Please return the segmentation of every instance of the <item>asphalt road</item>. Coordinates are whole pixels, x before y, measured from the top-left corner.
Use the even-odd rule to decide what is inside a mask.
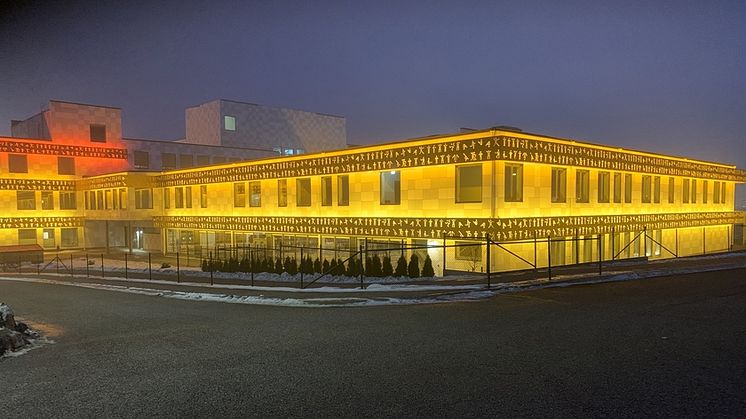
[[[481,302],[432,305],[355,308],[289,308],[184,301],[64,286],[0,281],[0,300],[10,303],[19,317],[42,323],[56,334],[56,342],[19,357],[0,360],[0,417],[135,416],[370,416],[374,417],[565,416],[746,416],[746,269],[659,279],[550,289],[499,296]]]

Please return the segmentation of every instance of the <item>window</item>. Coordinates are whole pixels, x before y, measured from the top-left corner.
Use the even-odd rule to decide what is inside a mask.
[[[104,206],[107,210],[112,208],[112,195],[111,190],[108,189],[104,191]]]
[[[278,192],[278,207],[287,207],[287,179],[279,179],[277,188]]]
[[[589,179],[590,175],[588,170],[576,170],[576,203],[589,203]]]
[[[204,155],[197,155],[196,158],[196,166],[200,167],[202,166],[206,166],[210,164],[210,156]]]
[[[175,169],[177,168],[176,161],[176,155],[172,153],[162,153],[162,170],[168,170]]]
[[[78,247],[78,228],[61,228],[61,247]]]
[[[519,164],[505,164],[505,195],[504,202],[522,202],[522,193],[523,185],[522,172],[523,166]]]
[[[18,229],[18,241],[19,245],[37,244],[36,233],[36,229]]]
[[[632,175],[630,174],[625,174],[624,176],[625,190],[625,203],[631,203],[632,201]]]
[[[184,188],[185,190],[184,197],[185,203],[185,207],[188,208],[192,208],[192,186],[188,186]]]
[[[321,190],[322,194],[321,199],[321,206],[332,206],[332,177],[321,177]]]
[[[260,181],[253,181],[249,183],[249,188],[250,196],[249,205],[252,207],[261,207],[261,185]]]
[[[685,203],[689,203],[690,185],[690,180],[688,179],[683,179],[682,188],[682,202]]]
[[[120,188],[118,192],[120,205],[120,209],[124,210],[127,209],[127,200],[128,202],[127,193],[127,189],[125,188]]]
[[[400,205],[400,171],[387,171],[385,172],[381,172],[380,177],[380,205]]]
[[[469,203],[482,202],[482,164],[476,165],[456,166],[456,203]]]
[[[176,187],[175,190],[174,198],[175,204],[175,208],[184,208],[184,192],[182,187]]]
[[[462,260],[474,262],[480,262],[482,259],[482,254],[481,247],[478,243],[458,241],[455,244],[456,248],[455,256],[456,260]]]
[[[690,197],[691,199],[691,203],[696,203],[697,201],[697,188],[696,179],[692,179],[691,182],[691,193]]]
[[[234,116],[225,115],[224,118],[224,129],[228,131],[235,131],[236,129],[236,121]]]
[[[58,159],[58,174],[63,175],[75,175],[75,165],[74,158],[70,157],[64,157],[60,156]]]
[[[200,208],[207,208],[207,185],[200,185]]]
[[[675,178],[671,177],[669,177],[668,194],[668,202],[670,203],[674,203],[675,197]]]
[[[234,183],[234,207],[246,207],[246,186],[244,182],[240,182],[238,183]]]
[[[93,142],[106,142],[106,126],[98,124],[90,124],[90,140]]]
[[[709,181],[705,180],[703,182],[703,188],[702,192],[703,194],[702,201],[705,205],[708,201],[708,182]]]
[[[51,248],[55,247],[55,233],[54,229],[49,228],[51,229],[43,229],[42,234],[42,246],[46,248]]]
[[[713,203],[717,204],[720,203],[720,182],[718,181],[714,181],[713,184]]]
[[[660,195],[661,187],[660,176],[655,176],[653,179],[653,202],[656,203],[660,203]]]
[[[622,191],[622,177],[621,173],[614,173],[614,203],[621,203]]]
[[[644,175],[642,178],[641,203],[650,203],[652,195],[651,193],[652,185],[652,177],[648,175]]]
[[[311,181],[308,177],[304,179],[296,179],[296,205],[299,207],[311,206]]]
[[[17,191],[17,210],[36,210],[35,201],[35,191]]]
[[[167,188],[163,188],[163,199],[164,209],[169,209],[171,206],[170,191],[171,190]]]
[[[41,209],[44,210],[53,210],[54,208],[53,192],[51,191],[42,191],[41,194]]]
[[[149,169],[149,153],[145,151],[140,151],[136,150],[133,152],[134,158],[134,168],[139,169]]]
[[[213,159],[213,164],[217,164],[224,163],[226,162],[226,158],[223,156],[214,156]]]
[[[726,203],[727,199],[726,190],[726,184],[727,183],[723,182],[721,184],[721,198],[720,203]]]
[[[194,166],[194,156],[190,154],[180,154],[179,157],[179,167],[182,168],[190,168]]]
[[[338,185],[338,206],[349,206],[349,179],[348,175],[341,175],[337,177]]]
[[[135,189],[135,204],[136,209],[152,209],[152,189]]]
[[[562,203],[566,202],[567,173],[567,169],[563,168],[556,168],[552,167],[551,170],[551,202],[556,203]]]
[[[120,196],[118,192],[118,189],[114,189],[112,192],[113,209],[118,209],[118,207]]]
[[[610,203],[610,172],[598,172],[598,203]]]
[[[76,209],[76,192],[59,192],[60,200],[60,209]]]
[[[27,157],[26,155],[12,154],[8,154],[9,170],[10,173],[28,173],[28,168]]]
[[[88,191],[86,194],[86,209],[96,210],[96,198],[95,191]]]

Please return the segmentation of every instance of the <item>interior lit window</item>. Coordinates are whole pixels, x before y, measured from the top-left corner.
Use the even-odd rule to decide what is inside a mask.
[[[296,179],[296,205],[299,207],[311,206],[311,182],[310,178],[305,178],[303,179]]]
[[[387,171],[381,172],[380,179],[380,205],[400,205],[400,171]]]
[[[287,205],[287,179],[279,179],[278,182],[278,207],[286,207]]]
[[[576,172],[576,203],[589,203],[589,194],[590,174],[588,170],[582,170],[578,169]]]
[[[224,129],[228,131],[235,131],[236,129],[236,121],[234,116],[225,115],[224,118]]]
[[[523,165],[519,164],[505,164],[505,196],[504,198],[505,202],[522,202],[523,198],[522,194],[523,190],[523,178],[522,174],[523,170]]]
[[[644,175],[642,178],[641,201],[643,203],[650,203],[652,195],[651,193],[652,185],[652,177],[648,175]]]
[[[261,207],[261,185],[260,181],[253,181],[249,183],[249,188],[250,198],[249,203],[250,207]]]
[[[234,183],[234,207],[246,207],[246,186],[244,182],[240,182],[238,183]]]

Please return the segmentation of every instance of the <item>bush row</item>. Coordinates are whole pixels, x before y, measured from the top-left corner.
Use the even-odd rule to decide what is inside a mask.
[[[333,276],[359,276],[363,268],[361,259],[354,257],[345,263],[342,259],[320,260],[309,257],[299,260],[287,256],[284,260],[277,258],[244,258],[240,260],[236,258],[231,258],[224,260],[202,260],[201,269],[205,272],[213,271],[226,272],[281,273],[286,272],[293,275],[301,272],[305,274],[319,274],[326,271]],[[397,260],[395,269],[389,256],[385,256],[381,259],[377,254],[366,258],[365,270],[364,275],[370,277],[385,277],[389,276],[414,278],[421,277],[434,277],[434,271],[431,258],[427,255],[420,271],[419,258],[416,254],[412,254],[408,263],[403,255]]]

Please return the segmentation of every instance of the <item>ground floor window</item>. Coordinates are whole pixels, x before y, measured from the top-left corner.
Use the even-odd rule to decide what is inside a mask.
[[[18,244],[21,245],[37,244],[36,229],[18,229]]]
[[[78,247],[78,228],[61,228],[61,247]]]
[[[43,229],[42,235],[43,243],[43,247],[47,248],[51,248],[55,247],[55,233],[54,229]]]

